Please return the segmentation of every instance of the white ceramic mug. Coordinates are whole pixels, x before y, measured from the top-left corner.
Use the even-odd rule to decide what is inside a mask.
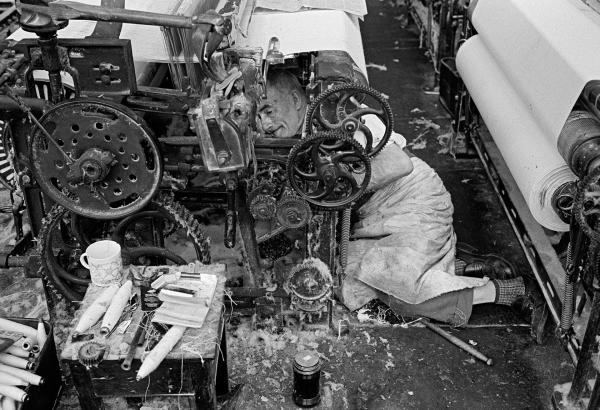
[[[90,271],[90,278],[92,283],[98,286],[106,287],[114,283],[120,283],[122,266],[121,251],[120,245],[116,242],[109,240],[102,240],[93,243],[87,247],[85,253],[81,255],[80,260],[81,264]]]

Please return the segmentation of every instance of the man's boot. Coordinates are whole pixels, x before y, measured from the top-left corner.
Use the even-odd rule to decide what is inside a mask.
[[[497,279],[502,280],[516,277],[516,270],[511,262],[500,256],[492,253],[484,254],[480,253],[477,249],[465,243],[458,242],[456,246],[456,275],[475,277],[482,277],[486,276],[492,279]]]

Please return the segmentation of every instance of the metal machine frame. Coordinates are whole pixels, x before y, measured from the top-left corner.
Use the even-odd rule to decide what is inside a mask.
[[[14,152],[15,170],[34,238],[40,238],[37,249],[29,249],[31,237],[23,239],[21,247],[1,256],[5,267],[29,265],[29,273],[42,274],[51,310],[57,296],[77,301],[88,282],[80,270],[59,266],[59,257],[71,262],[52,240],[57,233],[77,239],[76,251],[86,244],[84,231],[95,224],[110,224],[119,212],[112,238],[123,242],[127,228],[143,221],[148,222],[150,245],[124,251],[130,262],[138,261],[143,249],[152,263],[181,262],[181,258],[164,248],[164,235],[171,223],[184,228],[195,245],[199,260],[209,264],[208,242],[192,212],[205,207],[225,208],[224,247],[233,248],[240,239],[244,266],[243,287],[232,287],[233,297],[291,301],[292,309],[311,315],[328,311],[331,322],[332,288],[338,284],[329,275],[343,277],[349,237],[350,209],[364,192],[369,180],[370,158],[378,153],[391,134],[393,116],[383,96],[368,87],[349,55],[342,51],[310,52],[287,59],[278,52],[276,38],[263,60],[261,49],[237,49],[226,44],[233,23],[210,9],[189,17],[125,10],[123,0],[103,0],[101,8],[71,2],[19,1],[22,27],[38,36],[37,40],[23,40],[4,52],[6,67],[1,80],[0,115],[11,124],[4,143]],[[123,23],[155,25],[171,30],[191,30],[197,64],[193,64],[193,55],[186,57],[183,89],[162,86],[170,77],[165,64],[147,74],[148,86],[136,83],[130,40],[117,39]],[[311,102],[303,138],[278,139],[263,136],[255,122],[256,106],[265,93],[267,71],[273,67],[292,70],[302,82]],[[130,155],[126,143],[128,134],[141,138],[146,167],[179,176],[209,171],[220,176],[220,183],[216,188],[186,185],[174,188],[164,182],[149,195],[141,192],[112,211],[101,189],[114,190],[115,196],[125,175],[115,174],[115,167],[129,169],[121,157]],[[303,261],[274,286],[260,252],[261,244],[288,230],[297,231],[303,239]],[[61,39],[57,35],[71,18],[97,21],[94,32],[86,39]],[[154,119],[184,117],[193,129],[158,138],[153,135]],[[269,181],[256,183],[257,171],[262,165],[275,164],[288,173],[275,195]],[[366,113],[380,115],[388,130],[378,144],[360,118]],[[131,124],[117,134],[102,136],[112,117],[121,118],[119,124]],[[299,281],[307,271],[319,284],[319,290],[303,289]],[[365,148],[346,136],[360,130],[368,136]],[[255,227],[261,221],[272,221],[268,232],[259,237]],[[321,259],[328,273],[305,264],[311,258]],[[364,110],[360,104],[371,97],[382,109]],[[351,180],[352,172],[368,174],[359,185]],[[62,134],[54,133],[57,128],[70,135],[65,149]],[[47,80],[40,82],[35,73],[40,70],[47,73]],[[88,200],[76,193],[89,185]],[[63,169],[65,160],[70,173],[63,175],[54,168]],[[137,163],[139,155],[132,151],[131,160]],[[133,186],[139,177],[129,175]],[[69,128],[60,118],[73,122]],[[94,131],[83,136],[84,128]],[[86,146],[82,154],[76,146]],[[289,164],[293,156],[298,162]]]

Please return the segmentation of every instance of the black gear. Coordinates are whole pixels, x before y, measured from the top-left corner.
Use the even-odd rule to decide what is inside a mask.
[[[266,221],[271,220],[275,216],[276,208],[276,201],[274,197],[270,195],[256,194],[252,198],[249,202],[250,211],[255,220],[259,220]]]
[[[378,143],[372,147],[368,142],[365,151],[370,158],[376,156],[386,145],[393,130],[393,114],[390,105],[381,93],[367,86],[353,83],[344,83],[332,87],[319,94],[307,109],[304,125],[304,133],[308,135],[313,133],[313,126],[318,131],[336,130],[352,134],[358,129],[366,134],[370,134],[370,130],[361,121],[362,115],[377,115],[382,121],[386,128],[384,134]],[[368,107],[359,107],[348,113],[346,107],[339,104],[346,104],[350,98],[347,94],[343,100],[345,93],[371,96],[382,109],[378,110]],[[336,124],[322,117],[323,106],[329,104],[336,104],[332,114],[335,118]],[[341,94],[337,101],[332,101],[337,94]]]
[[[61,265],[54,254],[54,232],[69,211],[59,205],[55,205],[43,220],[38,239],[38,251],[41,256],[41,262],[42,276],[47,282],[49,290],[70,302],[81,300],[90,279],[77,276],[70,272]],[[210,264],[210,241],[205,235],[200,224],[186,207],[173,200],[173,196],[169,194],[162,194],[152,201],[151,207],[163,210],[170,220],[180,228],[185,229],[188,238],[193,242],[200,261],[205,264]],[[163,248],[143,247],[132,248],[131,256],[140,256],[140,250],[150,254],[158,254],[154,251],[167,250]],[[160,255],[178,263],[177,255],[173,256],[171,251]],[[112,238],[123,246],[124,238],[116,231]],[[117,231],[124,221],[136,217],[132,215],[125,219],[116,227]]]
[[[316,208],[330,211],[343,209],[353,205],[366,191],[371,175],[371,163],[364,149],[352,137],[335,131],[316,134],[297,143],[289,153],[287,167],[288,182],[298,196],[302,198]],[[354,175],[363,174],[364,176],[360,184],[358,184]],[[341,192],[348,189],[349,187],[351,192]]]
[[[296,229],[305,226],[310,220],[312,216],[312,212],[308,203],[303,199],[294,195],[284,196],[277,204],[276,216],[279,223],[284,227],[288,229]]]
[[[87,367],[97,366],[102,360],[106,350],[106,346],[97,342],[91,341],[92,342],[87,342],[82,345],[81,346],[78,351],[78,361],[83,365]]]

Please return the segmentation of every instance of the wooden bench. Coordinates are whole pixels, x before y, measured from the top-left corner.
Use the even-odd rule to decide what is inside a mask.
[[[78,359],[78,351],[85,341],[73,342],[71,337],[74,328],[82,313],[104,289],[90,285],[69,330],[69,337],[60,356],[62,363],[70,368],[73,383],[77,390],[81,409],[92,410],[104,408],[104,400],[119,398],[166,396],[177,397],[178,403],[184,408],[215,409],[217,395],[228,393],[228,382],[226,341],[224,325],[224,306],[223,302],[225,278],[220,275],[212,304],[202,327],[197,329],[188,328],[180,341],[155,371],[145,378],[137,381],[135,376],[141,364],[142,347],[138,347],[130,371],[121,370],[121,363],[125,357],[120,348],[124,335],[114,331],[107,340],[100,335],[99,323],[95,325],[88,333],[94,333],[93,341],[107,343],[103,359],[95,366],[85,367]]]

